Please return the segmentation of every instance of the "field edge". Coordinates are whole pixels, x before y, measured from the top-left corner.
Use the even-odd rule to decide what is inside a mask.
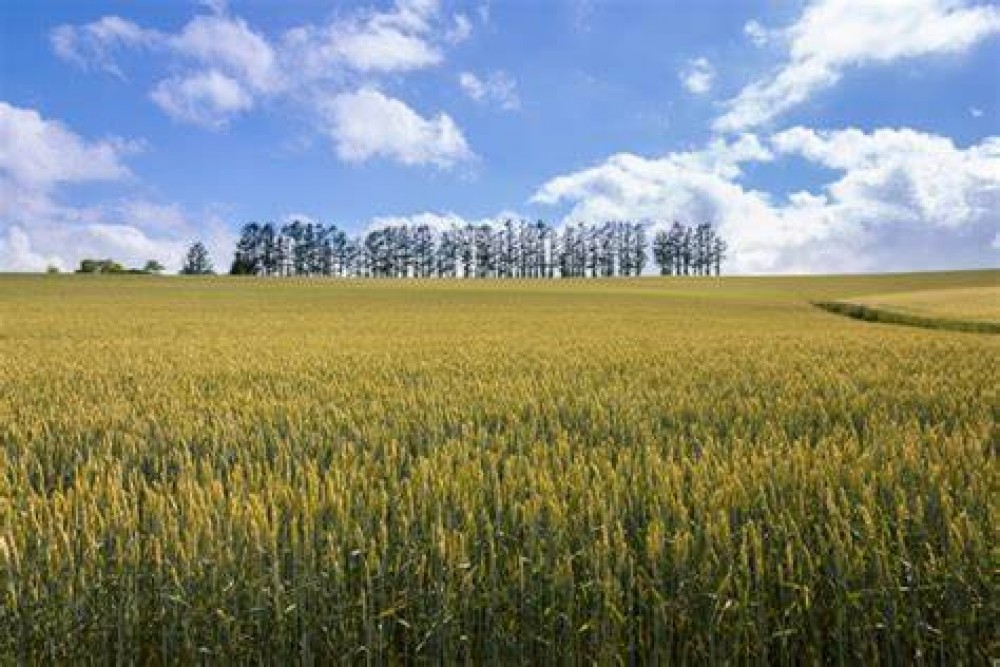
[[[1000,334],[1000,323],[922,316],[862,304],[843,301],[810,301],[812,305],[831,313],[863,321],[886,324],[891,324],[971,333]]]

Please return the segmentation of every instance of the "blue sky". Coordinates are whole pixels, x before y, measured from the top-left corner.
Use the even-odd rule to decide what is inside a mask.
[[[356,231],[392,220],[447,224],[515,215],[561,222],[624,217],[651,221],[714,222],[733,247],[731,272],[829,272],[996,266],[1000,251],[1000,5],[973,0],[868,0],[645,2],[598,0],[458,2],[418,0],[349,3],[314,0],[150,3],[10,0],[0,5],[0,270],[39,270],[52,263],[69,269],[84,256],[106,255],[137,263],[152,256],[175,268],[187,243],[205,239],[220,267],[227,264],[235,230],[245,221],[306,216]]]

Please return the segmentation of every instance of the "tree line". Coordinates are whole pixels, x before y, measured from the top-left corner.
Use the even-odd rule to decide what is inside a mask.
[[[144,275],[157,275],[164,272],[165,268],[158,260],[148,260],[141,268],[125,266],[119,262],[112,259],[96,259],[88,258],[82,260],[75,274],[121,274]],[[47,268],[46,273],[59,273],[58,267],[51,265]]]
[[[611,221],[595,225],[571,224],[558,231],[543,221],[509,220],[499,224],[470,224],[438,230],[428,225],[389,225],[353,237],[334,225],[297,221],[280,226],[270,223],[251,222],[242,227],[229,272],[234,275],[422,278],[535,278],[640,276],[650,259],[646,223]],[[675,222],[670,229],[657,232],[652,241],[652,258],[663,275],[720,275],[727,246],[708,223],[690,227]],[[189,250],[181,273],[211,273],[211,264],[200,242]]]

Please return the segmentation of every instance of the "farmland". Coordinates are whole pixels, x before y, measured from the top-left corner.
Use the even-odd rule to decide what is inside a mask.
[[[1000,321],[1000,283],[987,287],[956,289],[925,290],[885,295],[868,296],[861,300],[863,303],[894,310],[927,316],[935,316],[976,321]]]
[[[815,309],[809,302],[934,292],[956,312],[987,319],[998,270],[950,273],[800,278],[644,278],[601,280],[372,280],[26,276],[0,277],[0,662],[177,661],[566,663],[595,662],[982,663],[1000,655],[996,525],[1000,525],[999,336],[862,322]]]

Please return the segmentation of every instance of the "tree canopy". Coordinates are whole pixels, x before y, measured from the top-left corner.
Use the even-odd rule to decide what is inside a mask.
[[[204,244],[199,241],[192,244],[186,253],[180,273],[183,275],[209,275],[214,274],[214,269],[208,252]]]
[[[142,268],[132,268],[126,267],[121,263],[110,258],[104,259],[98,259],[89,258],[81,260],[77,273],[80,274],[121,274],[144,275],[158,274],[166,268],[158,261],[154,259],[148,260]]]

